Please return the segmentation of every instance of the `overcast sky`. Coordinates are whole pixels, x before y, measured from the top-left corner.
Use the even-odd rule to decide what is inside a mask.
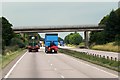
[[[103,17],[108,14],[113,10],[111,9],[117,9],[118,7],[118,3],[116,2],[73,2],[75,3],[71,2],[72,3],[68,2],[34,2],[6,2],[2,4],[2,15],[0,12],[0,17],[1,15],[5,17],[12,23],[14,27],[21,26],[34,26],[51,25],[70,25],[93,24],[98,24]],[[63,38],[69,33],[59,33],[59,36]],[[81,33],[82,35],[83,37],[83,33]],[[43,34],[42,36],[44,36]]]

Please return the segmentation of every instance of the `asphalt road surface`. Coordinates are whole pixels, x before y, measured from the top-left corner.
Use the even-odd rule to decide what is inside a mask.
[[[117,58],[115,59],[120,60],[120,55],[119,57],[120,53],[115,52],[101,51],[97,50],[85,49],[76,48],[65,46],[58,46],[61,48],[68,49],[80,52],[86,52],[91,54],[102,55],[100,56],[105,56],[106,59],[108,55],[110,59],[112,56],[114,60],[115,58]]]
[[[41,48],[39,52],[26,52],[17,62],[10,70],[5,77],[6,78],[118,78],[118,75],[108,72],[97,67],[96,67],[84,62],[84,61],[76,59],[70,56],[63,54],[60,53],[56,54],[47,54],[44,52],[44,48]]]

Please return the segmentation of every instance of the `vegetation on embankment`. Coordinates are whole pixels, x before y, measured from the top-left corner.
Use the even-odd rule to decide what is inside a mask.
[[[15,34],[13,30],[12,29],[12,24],[4,17],[0,17],[0,21],[2,24],[2,43],[1,41],[2,45],[2,53],[0,53],[2,55],[6,55],[6,53],[8,53],[10,51],[14,51],[20,48],[24,48],[25,47],[26,39],[19,34]]]
[[[85,44],[86,43],[82,42],[78,45],[71,44],[67,44],[65,45],[71,47],[76,48],[85,48]]]
[[[116,52],[120,52],[120,46],[115,44],[115,42],[110,42],[112,43],[109,43],[101,45],[95,45],[90,47],[91,49],[98,50],[107,51]]]
[[[36,40],[37,38],[38,42],[41,38],[39,34],[37,33],[27,33],[21,34],[23,33],[19,34],[21,33],[17,34],[15,34],[12,28],[12,24],[9,22],[11,21],[9,21],[4,17],[0,17],[0,23],[2,23],[2,38],[1,36],[2,40],[1,39],[2,47],[2,53],[0,53],[2,55],[6,55],[6,53],[10,51],[14,51],[14,48],[16,50],[20,48],[25,48],[28,43],[29,42],[31,37],[34,36]],[[13,48],[10,48],[11,47]]]
[[[2,38],[2,40],[0,40],[1,42],[0,43],[3,45],[1,46],[0,47],[2,47],[2,49],[0,55],[0,62],[1,60],[0,65],[0,67],[4,68],[7,64],[8,64],[18,56],[22,54],[23,52],[24,54],[24,48],[25,50],[26,46],[30,40],[29,38],[32,36],[36,36],[35,39],[37,38],[39,40],[41,38],[38,33],[28,33],[22,34],[18,33],[20,34],[15,34],[12,28],[12,24],[9,22],[11,21],[9,21],[4,17],[0,17],[0,23],[2,23],[2,36],[0,36],[1,37],[0,39]]]
[[[27,40],[19,34],[15,34],[13,30],[12,29],[12,24],[4,17],[0,17],[0,23],[2,23],[2,34],[1,38],[2,38],[1,42],[2,46],[2,50],[0,54],[0,59],[1,63],[0,61],[0,67],[1,69],[5,67],[6,65],[7,67],[7,63],[8,64],[17,57],[23,53],[24,53],[25,43],[26,45]]]
[[[18,49],[15,51],[13,51],[13,46],[11,51],[9,48],[9,52],[5,53],[7,54],[5,55],[0,56],[0,60],[2,60],[2,62],[0,64],[1,69],[5,68],[8,64],[19,56],[26,52],[26,50],[24,49]]]
[[[77,58],[80,59],[93,63],[107,68],[120,72],[120,61],[108,59],[104,58],[106,57],[95,56],[88,54],[84,52],[79,52],[71,50],[65,49],[63,49],[59,48],[59,52],[72,56]]]
[[[105,51],[116,52],[120,52],[120,46],[115,42],[109,42],[111,43],[107,43],[102,45],[93,45],[89,47],[90,49],[97,50]],[[83,42],[78,45],[68,44],[66,46],[72,47],[75,48],[85,48],[85,44]]]
[[[89,45],[91,49],[100,50],[109,51],[116,52],[120,52],[120,8],[119,8],[115,10],[113,10],[107,15],[103,17],[100,21],[98,25],[99,25],[103,26],[104,24],[103,31],[91,31],[90,35],[89,44]],[[84,42],[86,41],[82,39],[78,33],[77,36],[75,34],[77,33],[71,33],[67,35],[64,40],[65,44],[71,47],[83,48],[85,47],[83,43],[80,42]]]
[[[107,15],[104,17],[103,18],[100,22],[99,25],[104,25],[103,29],[104,27],[104,30],[102,31],[92,31],[90,34],[90,42],[89,40],[90,45],[94,45],[92,44],[99,45],[103,45],[107,43],[114,42],[118,43],[116,44],[120,46],[120,8],[118,8],[118,9],[114,11],[114,10],[111,11],[109,15]]]

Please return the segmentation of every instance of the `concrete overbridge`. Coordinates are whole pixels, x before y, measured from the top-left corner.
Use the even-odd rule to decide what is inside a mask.
[[[105,25],[61,25],[63,26],[57,25],[59,26],[17,26],[15,27],[14,25],[13,29],[15,33],[22,33],[20,34],[27,33],[36,32],[40,33],[53,32],[75,32],[84,31],[85,42],[85,46],[88,48],[89,34],[90,31],[99,31],[103,30],[104,26]]]

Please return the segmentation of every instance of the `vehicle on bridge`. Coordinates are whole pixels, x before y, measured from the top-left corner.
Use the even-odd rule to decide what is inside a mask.
[[[45,34],[45,51],[46,53],[50,52],[57,53],[58,49],[58,34]]]

